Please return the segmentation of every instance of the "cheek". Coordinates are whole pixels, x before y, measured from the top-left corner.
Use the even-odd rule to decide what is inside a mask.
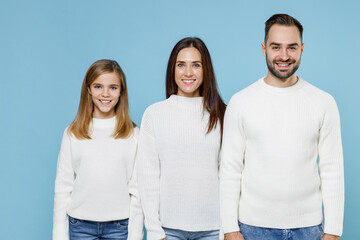
[[[199,69],[196,73],[197,77],[201,80],[202,83],[203,79],[203,69]]]
[[[181,78],[183,74],[182,75],[181,71],[176,71],[175,74],[174,78],[175,76],[175,82],[180,82],[181,80]]]
[[[182,74],[183,71],[179,69],[178,69],[176,70],[175,71],[175,78],[178,78],[183,75]]]
[[[114,92],[113,97],[115,98],[119,98],[121,94],[119,90],[118,92]]]

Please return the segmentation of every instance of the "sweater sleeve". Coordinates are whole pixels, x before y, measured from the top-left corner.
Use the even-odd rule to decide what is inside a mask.
[[[324,230],[325,233],[341,236],[343,225],[344,201],[344,181],[343,158],[342,146],[341,139],[340,122],[338,109],[336,105],[335,100],[331,97],[331,101],[328,105],[325,112],[322,125],[320,129],[318,149],[319,157],[319,166],[321,182],[321,190],[323,199],[325,223]]]
[[[131,196],[130,210],[130,214],[128,232],[128,239],[131,240],[142,240],[144,235],[144,216],[141,204],[137,181],[137,173],[135,169],[134,170],[133,175],[129,185],[129,192]]]
[[[245,135],[239,113],[236,104],[232,98],[226,110],[224,120],[224,126],[222,148],[221,152],[220,173],[220,211],[223,234],[239,231],[238,220],[238,207],[241,189],[241,180],[244,163],[245,143]]]
[[[128,240],[142,240],[144,235],[144,216],[141,204],[140,197],[138,189],[137,175],[136,166],[136,162],[135,162],[131,179],[129,183],[129,191],[131,200],[130,205],[130,213],[128,229]],[[135,129],[137,131],[134,133],[136,140],[138,137],[138,131],[139,130]]]
[[[140,194],[145,218],[145,224],[147,232],[147,239],[152,240],[157,240],[165,238],[165,233],[162,227],[159,214],[160,208],[160,161],[157,150],[155,141],[153,125],[151,118],[151,112],[147,109],[144,114],[141,125],[138,147],[137,158],[138,181]]]
[[[68,222],[67,211],[67,206],[70,200],[74,182],[74,173],[72,165],[71,154],[71,148],[70,137],[66,129],[63,135],[59,156],[58,155],[57,171],[55,183],[54,210],[53,221],[53,240],[68,240],[69,238]]]

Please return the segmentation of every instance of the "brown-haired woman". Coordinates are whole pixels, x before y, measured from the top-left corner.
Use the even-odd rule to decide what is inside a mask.
[[[219,239],[220,218],[219,213],[219,180],[218,176],[219,154],[224,113],[226,107],[218,92],[210,55],[204,42],[198,38],[184,38],[176,44],[171,53],[168,63],[166,78],[166,100],[154,104],[147,108],[142,119],[137,156],[138,166],[139,187],[145,218],[148,240],[167,238],[167,240],[178,239],[197,239],[202,240]]]
[[[143,236],[143,215],[136,185],[136,177],[133,173],[137,143],[138,129],[129,117],[128,102],[125,75],[116,61],[110,60],[99,60],[92,64],[86,74],[82,86],[80,102],[78,112],[74,120],[64,133],[59,154],[55,186],[53,240],[68,240],[70,234],[70,239],[110,239],[126,240],[129,234],[129,239],[141,240]]]

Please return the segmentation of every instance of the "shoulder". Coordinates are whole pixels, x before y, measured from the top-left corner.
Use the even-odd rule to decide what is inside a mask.
[[[171,104],[170,98],[162,101],[154,103],[147,107],[144,113],[143,118],[153,116],[151,115],[156,115],[160,112],[162,112],[168,108]]]
[[[137,140],[139,136],[140,129],[138,127],[134,127],[133,132],[133,136],[135,140]]]
[[[313,85],[306,81],[304,81],[304,85],[303,90],[304,92],[312,103],[316,104],[321,107],[325,107],[330,106],[336,104],[335,100],[332,95],[317,87]]]
[[[70,125],[66,127],[63,133],[63,138],[68,138],[71,139],[69,138],[74,138],[74,136],[70,129],[71,126]]]
[[[74,140],[76,140],[75,136],[73,134],[70,130],[70,126],[68,126],[68,128],[67,126],[63,132],[61,143],[62,146],[66,146],[68,145],[70,146]]]
[[[251,99],[252,97],[256,95],[259,89],[259,81],[257,81],[236,93],[232,96],[229,102],[229,105],[238,105],[244,103],[244,101]]]

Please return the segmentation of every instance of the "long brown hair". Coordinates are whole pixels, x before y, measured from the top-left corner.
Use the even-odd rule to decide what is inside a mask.
[[[210,116],[208,124],[208,128],[207,133],[208,133],[215,129],[219,120],[220,124],[220,129],[222,134],[223,128],[223,123],[226,106],[218,92],[216,81],[211,59],[210,54],[205,44],[201,39],[197,38],[192,38],[188,37],[179,41],[174,47],[170,55],[167,68],[166,79],[166,98],[168,98],[173,94],[177,94],[178,90],[178,87],[175,81],[175,66],[178,53],[184,48],[193,47],[197,49],[201,53],[201,57],[203,69],[203,82],[200,88],[200,96],[204,96],[203,103],[203,107],[209,112]]]
[[[82,86],[81,93],[80,102],[77,114],[75,118],[69,127],[69,132],[73,133],[76,138],[81,139],[91,139],[89,131],[89,127],[92,120],[92,116],[94,109],[94,104],[88,90],[90,86],[100,75],[108,73],[114,73],[118,76],[120,83],[120,97],[115,109],[116,121],[116,125],[112,136],[116,139],[129,137],[133,132],[135,125],[131,120],[129,114],[128,99],[125,75],[117,62],[113,60],[102,59],[95,62],[90,66],[85,75]]]

